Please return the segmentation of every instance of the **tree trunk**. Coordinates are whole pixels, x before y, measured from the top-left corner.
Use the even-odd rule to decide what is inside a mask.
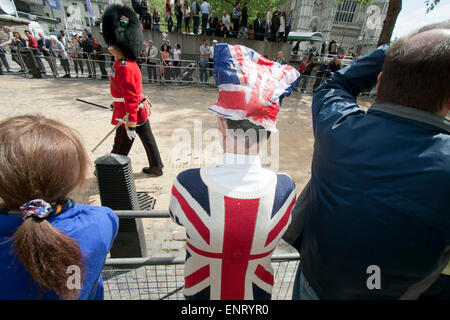
[[[389,43],[394,29],[397,18],[402,8],[402,0],[390,0],[389,3],[388,9],[385,20],[384,21],[383,26],[377,46],[380,46],[384,44]]]

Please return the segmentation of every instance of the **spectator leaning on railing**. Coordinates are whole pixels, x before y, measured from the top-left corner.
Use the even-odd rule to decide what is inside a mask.
[[[11,46],[12,59],[20,66],[21,66],[21,70],[18,71],[21,72],[25,72],[26,66],[26,65],[23,60],[22,55],[22,51],[26,46],[26,41],[21,37],[20,33],[16,32],[13,32],[13,38],[10,40],[12,41]]]
[[[50,35],[51,45],[51,50],[55,57],[59,57],[60,59],[61,65],[63,66],[65,73],[64,78],[70,78],[70,68],[69,64],[68,55],[64,46],[61,42],[57,40],[57,37],[52,35],[51,37]]]
[[[0,61],[1,59],[0,66],[0,74],[3,74],[2,66],[1,65],[3,64],[8,72],[11,72],[9,64],[6,57],[6,51],[3,47],[7,45],[11,45],[12,41],[13,35],[9,28],[8,28],[4,26],[2,28],[4,32],[8,35],[8,40],[0,44]]]
[[[47,39],[46,39],[44,34],[40,32],[38,34],[40,39],[36,42],[38,42],[38,48],[42,53],[45,59],[50,66],[53,74],[55,77],[57,73],[55,64],[50,55],[51,40]]]
[[[153,41],[154,40],[149,40],[148,42],[148,46],[145,51],[145,55],[147,64],[148,82],[157,82],[158,80],[157,69],[157,65],[158,49],[154,46]]]
[[[77,34],[75,34],[73,39],[69,44],[69,50],[70,56],[73,60],[73,62],[77,79],[79,76],[79,70],[81,71],[81,75],[84,75],[83,64],[83,48],[81,47],[80,36]],[[88,61],[85,62],[88,63]]]
[[[97,38],[93,38],[92,43],[93,50],[92,53],[93,62],[93,67],[94,79],[96,76],[96,70],[95,63],[97,63],[98,64],[101,71],[101,79],[108,79],[108,75],[105,66],[105,55],[106,51],[103,50],[103,48],[99,42]]]
[[[202,46],[200,48],[200,58],[199,62],[200,72],[199,70],[200,76],[200,81],[203,85],[208,83],[208,77],[209,79],[207,68],[208,68],[210,52],[210,49],[208,45],[208,40],[204,38]]]
[[[88,76],[89,78],[93,78],[93,72],[91,64],[89,60],[91,54],[93,50],[92,44],[92,40],[88,38],[88,33],[85,31],[83,31],[82,39],[80,43],[83,52],[82,53],[83,58],[86,62],[88,70],[89,75]]]

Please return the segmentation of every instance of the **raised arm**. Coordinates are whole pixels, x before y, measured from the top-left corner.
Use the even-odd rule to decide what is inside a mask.
[[[357,115],[361,115],[365,113],[356,103],[356,98],[362,91],[370,89],[376,84],[378,75],[381,71],[388,46],[384,45],[371,52],[351,65],[338,71],[320,86],[314,95],[312,106],[312,115],[314,134],[316,139],[334,129],[349,116]]]

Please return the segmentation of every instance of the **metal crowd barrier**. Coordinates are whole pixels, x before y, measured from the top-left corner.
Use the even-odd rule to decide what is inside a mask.
[[[105,300],[185,300],[182,291],[184,283],[184,257],[175,257],[128,258],[113,258],[106,259],[102,273],[104,288]],[[292,296],[293,284],[299,261],[299,254],[274,254],[272,257],[272,266],[274,270],[274,284],[272,294],[272,300],[290,300]],[[170,218],[168,211],[138,211],[124,210],[115,212],[119,217],[136,218]]]
[[[216,86],[214,78],[214,70],[211,63],[208,64],[208,68],[202,68],[197,60],[180,60],[178,66],[174,64],[172,60],[170,64],[165,64],[159,59],[148,59],[145,57],[139,57],[137,61],[142,73],[142,80],[144,84],[164,85],[173,86],[176,88],[184,88],[192,86],[200,86],[206,90],[216,90]],[[94,54],[76,55],[72,56],[69,52],[67,61],[71,78],[90,78],[94,80],[108,80],[114,60],[110,54]],[[51,53],[50,56],[38,55],[33,55],[34,60],[41,62],[47,72],[48,77],[51,73],[56,79],[65,76],[64,64],[66,60]],[[301,79],[296,87],[296,91],[312,95],[315,90],[327,77],[322,77],[302,75]],[[27,63],[26,51],[31,49],[22,49],[19,55],[13,52],[15,64],[20,65],[22,70],[29,73],[29,67]],[[368,97],[373,98],[376,94],[374,89],[361,93],[361,97]]]

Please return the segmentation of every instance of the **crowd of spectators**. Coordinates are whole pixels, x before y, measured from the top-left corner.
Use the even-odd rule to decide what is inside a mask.
[[[63,29],[58,35],[46,38],[44,34],[39,33],[39,40],[35,39],[29,31],[25,31],[26,40],[17,32],[12,32],[5,26],[2,30],[8,34],[8,40],[0,45],[0,58],[7,71],[11,70],[5,55],[6,51],[2,47],[11,45],[12,60],[21,66],[20,73],[31,69],[26,58],[20,59],[21,49],[32,49],[38,67],[43,75],[47,73],[41,58],[46,60],[54,75],[57,74],[55,62],[51,60],[51,55],[60,60],[60,64],[64,70],[63,78],[71,78],[71,64],[75,71],[75,77],[84,76],[86,70],[88,78],[97,78],[97,72],[96,65],[98,65],[101,73],[100,79],[108,79],[107,64],[112,64],[111,58],[107,51],[100,43],[86,28],[81,35],[75,34],[71,40]],[[183,77],[185,69],[193,71],[197,65],[189,65],[186,60],[182,65],[182,49],[180,44],[171,45],[168,34],[164,31],[160,49],[156,46],[153,40],[144,41],[142,54],[138,60],[138,65],[146,71],[149,83],[158,83],[192,81],[192,72],[188,72],[190,77]],[[305,91],[312,75],[314,75],[312,90],[315,91],[319,85],[341,67],[341,60],[339,55],[330,61],[326,58],[322,63],[318,63],[318,58],[324,57],[324,43],[320,54],[315,47],[311,48],[300,64],[298,70],[303,76],[296,90]],[[204,39],[199,49],[198,63],[198,76],[201,84],[208,84],[213,72],[213,50],[217,40],[210,44],[208,39]],[[280,50],[275,57],[267,57],[281,64],[288,63]],[[213,10],[212,17],[216,19],[218,27],[223,22],[216,17]],[[228,16],[228,20],[237,22],[237,15],[235,11],[235,19]],[[331,41],[328,50],[334,45]],[[185,9],[190,7],[185,2]],[[234,9],[239,9],[239,4]],[[228,15],[224,10],[223,15]],[[254,23],[259,23],[257,18]],[[175,28],[180,28],[179,23]]]
[[[324,78],[337,73],[317,89],[311,107],[314,147],[311,165],[311,177],[297,198],[295,185],[289,176],[264,169],[250,142],[240,154],[234,143],[240,131],[259,130],[256,151],[270,136],[270,128],[261,125],[265,117],[255,123],[246,119],[235,120],[214,110],[225,153],[221,164],[211,168],[191,168],[179,173],[172,188],[169,213],[174,222],[194,230],[186,240],[187,256],[184,270],[197,267],[192,260],[200,260],[198,270],[208,270],[207,276],[185,277],[184,295],[187,299],[269,299],[274,281],[273,270],[259,264],[250,271],[266,283],[263,289],[254,284],[256,278],[247,276],[251,260],[267,259],[282,238],[300,253],[301,261],[296,270],[292,300],[446,299],[449,295],[450,221],[448,216],[450,167],[449,76],[450,56],[448,48],[450,41],[449,26],[447,22],[428,26],[391,44],[381,46],[344,71],[339,71],[341,62],[339,56],[317,67],[315,54],[304,57],[299,69],[302,76],[316,69]],[[23,115],[0,120],[0,299],[95,299],[104,300],[102,270],[119,228],[119,219],[110,208],[75,203],[69,196],[86,182],[90,158],[79,133],[61,122],[38,115]],[[38,40],[29,32],[25,32],[27,40],[5,27],[8,38],[0,47],[11,46],[13,54],[20,55],[21,48],[27,48],[32,55],[58,54],[66,71],[72,49],[82,56],[102,49],[88,31],[68,42],[64,32],[47,40],[41,33]],[[225,279],[224,272],[242,291],[227,287],[218,298],[210,295],[210,287],[192,286],[208,278]],[[162,70],[181,59],[181,46],[176,43],[173,49],[166,33],[161,49]],[[201,80],[208,81],[207,69],[214,49],[205,38],[200,48]],[[367,111],[358,106],[357,96],[363,91],[376,85],[377,98]],[[195,241],[210,244],[221,240],[223,253],[211,252],[197,248]],[[201,265],[205,259],[220,259],[222,273]],[[250,255],[252,246],[265,241],[271,251]],[[144,50],[149,57],[158,55],[151,39]],[[75,287],[70,284],[72,267],[79,276]],[[199,217],[201,211],[204,220],[213,218],[213,227],[207,227]],[[265,101],[256,101],[258,110],[266,111]],[[279,51],[276,60],[283,64],[283,55]],[[245,291],[246,277],[251,279],[249,289]],[[244,111],[241,104],[231,110]],[[22,212],[22,220],[15,215],[16,211]],[[253,161],[239,163],[239,158]],[[264,218],[272,223],[258,223]],[[230,284],[222,281],[220,287]]]
[[[164,11],[164,23],[167,27],[168,32],[190,33],[220,37],[235,37],[256,40],[287,42],[287,38],[292,26],[292,10],[283,11],[275,10],[271,5],[265,14],[259,13],[251,20],[249,14],[249,2],[236,1],[235,5],[231,11],[223,10],[221,14],[212,8],[208,0],[194,0],[190,2],[187,0],[176,0],[173,5],[170,0],[166,0]],[[133,6],[139,17],[144,29],[149,30],[160,30],[161,24],[159,12],[157,7],[153,7],[153,12],[151,6],[147,0],[140,1],[132,0]]]

